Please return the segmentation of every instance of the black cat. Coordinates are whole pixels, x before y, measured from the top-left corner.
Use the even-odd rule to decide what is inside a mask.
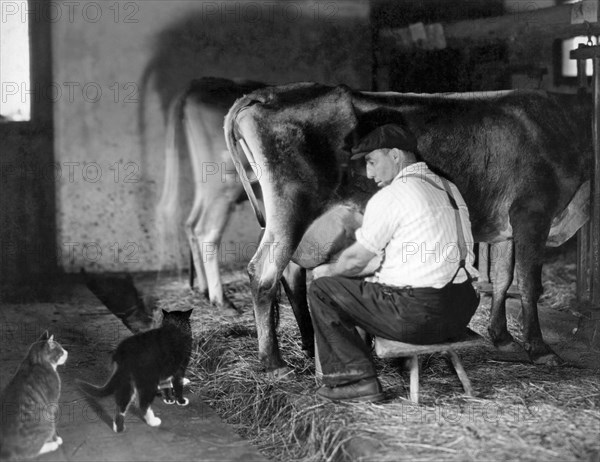
[[[122,341],[113,354],[115,368],[111,377],[102,388],[82,381],[78,381],[81,388],[90,395],[100,397],[115,394],[116,413],[113,425],[114,432],[123,432],[125,413],[136,391],[140,409],[144,416],[144,420],[151,426],[159,426],[161,421],[150,408],[160,383],[171,378],[176,401],[178,405],[184,406],[188,404],[188,399],[183,397],[183,379],[191,354],[192,338],[190,320],[191,310],[184,312],[167,312],[163,311],[163,322],[161,327],[137,334]]]
[[[171,377],[160,382],[158,386],[157,395],[160,395],[162,398],[164,403],[171,405],[176,403],[176,401],[173,392],[173,382]],[[185,388],[190,382],[190,380],[184,377],[182,383]]]
[[[56,419],[61,388],[61,381],[56,367],[65,364],[68,354],[55,339],[46,332],[30,346],[28,354],[7,386],[0,396],[0,460],[23,460],[32,458],[38,455],[57,450],[63,442],[56,432]]]

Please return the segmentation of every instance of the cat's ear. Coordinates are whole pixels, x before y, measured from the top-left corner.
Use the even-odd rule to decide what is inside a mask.
[[[53,337],[54,337],[53,333],[49,338],[48,341],[50,342],[54,341]]]
[[[48,341],[50,338],[49,332],[47,330],[45,331],[44,331],[39,339],[39,341]]]
[[[190,309],[190,310],[183,312],[183,314],[185,317],[185,319],[190,319],[191,315],[193,311],[193,309]]]

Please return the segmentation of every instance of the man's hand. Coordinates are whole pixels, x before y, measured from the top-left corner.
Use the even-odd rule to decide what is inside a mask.
[[[313,269],[313,277],[316,278],[327,276],[336,276],[355,277],[364,276],[371,273],[379,267],[379,256],[368,250],[359,243],[356,242],[344,250],[339,254],[333,257],[332,262],[318,266]]]
[[[313,278],[316,279],[322,277],[328,276],[332,276],[333,274],[332,269],[333,264],[329,263],[325,263],[316,267],[312,270]]]

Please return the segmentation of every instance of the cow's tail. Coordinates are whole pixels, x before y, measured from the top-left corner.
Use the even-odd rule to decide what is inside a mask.
[[[164,264],[169,258],[170,253],[175,252],[176,261],[179,262],[180,253],[179,234],[180,215],[181,211],[179,193],[180,173],[179,158],[181,146],[185,139],[183,124],[184,111],[187,94],[187,90],[178,94],[171,102],[168,109],[167,120],[165,150],[165,167],[164,181],[161,196],[156,209],[156,221],[159,241],[158,247],[161,263]]]
[[[551,247],[557,247],[561,245],[573,236],[590,218],[590,194],[591,184],[589,180],[580,186],[576,193],[562,212],[554,217],[546,244]]]
[[[229,110],[224,120],[224,134],[227,148],[234,161],[237,162],[237,159],[244,155],[241,151],[238,145],[238,135],[236,127],[236,118],[240,111],[251,104],[251,100],[246,96],[238,99]]]
[[[245,95],[235,101],[235,102],[229,110],[224,121],[224,132],[226,145],[235,162],[239,158],[243,158],[245,155],[238,145],[239,135],[237,131],[236,121],[237,117],[242,110],[261,101],[252,95]]]
[[[247,161],[253,162],[253,159],[246,159],[246,154],[243,150],[238,142],[241,137],[237,129],[236,119],[241,111],[257,103],[264,103],[265,101],[255,93],[243,96],[236,101],[227,113],[224,123],[224,132],[226,145],[236,167],[244,168],[240,166],[247,165]],[[247,180],[247,176],[242,172],[238,172],[258,222],[262,229],[265,227],[265,219],[256,200],[254,193],[250,184]]]
[[[145,68],[141,77],[139,87],[139,103],[137,106],[137,111],[138,133],[142,159],[146,159],[147,152],[146,133],[146,118],[145,120],[149,85],[149,83],[157,67],[153,59]]]

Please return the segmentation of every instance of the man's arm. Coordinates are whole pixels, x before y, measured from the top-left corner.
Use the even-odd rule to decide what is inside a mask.
[[[380,266],[380,258],[378,254],[374,253],[367,249],[358,242],[354,242],[351,246],[342,251],[337,258],[330,262],[319,266],[313,269],[313,275],[314,279],[325,276],[335,276],[358,277],[367,275],[372,273]]]

